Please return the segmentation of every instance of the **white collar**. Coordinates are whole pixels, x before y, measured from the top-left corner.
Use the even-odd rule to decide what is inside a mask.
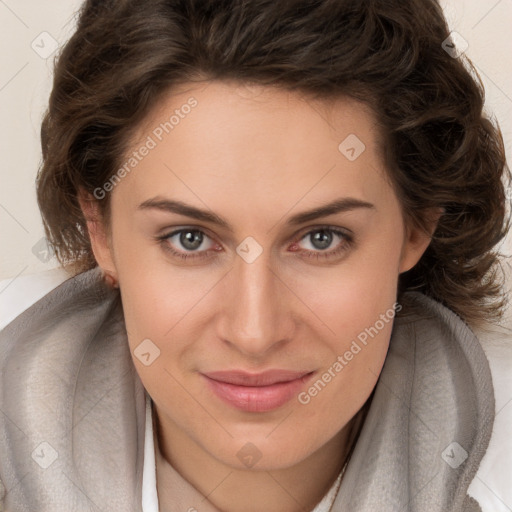
[[[158,503],[158,499],[156,483],[156,469],[154,445],[153,432],[153,427],[151,399],[146,392],[146,422],[144,448],[144,462],[143,469],[142,492],[142,512],[159,512]]]

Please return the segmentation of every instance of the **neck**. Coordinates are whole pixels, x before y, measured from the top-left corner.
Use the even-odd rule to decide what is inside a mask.
[[[186,502],[188,508],[192,503],[201,510],[220,510],[227,512],[246,510],[253,512],[268,512],[270,503],[273,509],[285,512],[310,512],[320,501],[335,481],[348,458],[351,448],[362,423],[364,411],[360,411],[347,425],[322,447],[305,459],[290,467],[269,471],[255,470],[240,470],[224,464],[206,452],[178,429],[167,430],[167,422],[161,420],[157,410],[155,417],[155,443],[157,478],[157,490],[161,512],[171,511],[171,503],[176,503],[176,491],[186,494],[182,497]],[[177,473],[192,486],[184,485]]]

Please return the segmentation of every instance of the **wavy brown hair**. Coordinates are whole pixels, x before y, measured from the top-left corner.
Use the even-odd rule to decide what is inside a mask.
[[[496,246],[508,229],[505,182],[509,175],[500,128],[483,113],[484,87],[474,67],[464,55],[454,58],[443,47],[450,33],[441,8],[436,0],[87,0],[81,8],[75,33],[56,58],[53,87],[41,130],[43,158],[37,180],[37,196],[48,241],[52,245],[61,264],[78,273],[96,266],[83,214],[76,198],[79,188],[91,193],[108,181],[121,164],[133,133],[161,97],[176,85],[196,80],[223,80],[279,86],[327,99],[347,96],[370,106],[381,128],[383,158],[407,221],[427,229],[426,209],[444,208],[430,245],[416,267],[400,276],[399,291],[417,289],[448,306],[468,322],[499,317],[504,300]],[[110,216],[109,196],[97,203],[108,227]]]

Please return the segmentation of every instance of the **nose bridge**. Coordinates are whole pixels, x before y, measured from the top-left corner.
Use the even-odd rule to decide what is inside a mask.
[[[286,317],[286,310],[283,299],[283,285],[272,269],[267,253],[265,251],[250,264],[241,257],[237,259],[228,284],[227,299],[224,306],[226,310],[227,328],[223,334],[226,341],[235,346],[241,351],[254,356],[262,355],[267,352],[275,345],[283,341],[291,332],[285,332],[288,323]]]

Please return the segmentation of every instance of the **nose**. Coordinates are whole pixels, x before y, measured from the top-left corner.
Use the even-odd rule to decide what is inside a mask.
[[[223,311],[221,317],[223,321],[220,334],[223,340],[245,355],[252,358],[260,358],[280,346],[288,342],[293,336],[294,323],[291,308],[294,301],[290,300],[293,295],[271,265],[265,251],[255,261],[248,263],[241,257],[236,259],[234,267],[228,275],[222,291],[223,295],[221,307]]]

